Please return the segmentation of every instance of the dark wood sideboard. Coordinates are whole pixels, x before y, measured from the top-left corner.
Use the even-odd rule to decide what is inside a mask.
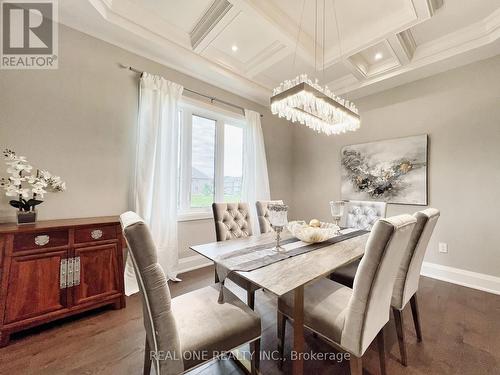
[[[116,309],[125,308],[123,272],[123,249],[125,245],[118,216],[77,219],[42,221],[28,225],[0,224],[0,347],[7,345],[11,334],[18,331],[105,305],[111,305]]]

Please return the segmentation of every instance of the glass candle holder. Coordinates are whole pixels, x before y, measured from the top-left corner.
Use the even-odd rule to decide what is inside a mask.
[[[344,214],[345,202],[346,201],[331,201],[330,204],[331,214],[336,225],[340,228],[339,224]],[[338,234],[341,233],[339,229]]]
[[[269,214],[269,220],[272,227],[276,233],[276,245],[272,250],[279,252],[285,251],[285,249],[280,246],[281,233],[283,229],[287,224],[288,222],[287,218],[288,206],[283,204],[272,204],[268,206]]]

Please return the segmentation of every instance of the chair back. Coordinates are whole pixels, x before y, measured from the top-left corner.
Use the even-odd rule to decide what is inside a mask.
[[[258,219],[261,234],[267,233],[273,231],[269,219],[269,213],[268,206],[271,204],[283,204],[283,200],[272,200],[268,201],[256,201],[256,208]]]
[[[344,216],[342,223],[342,226],[365,230],[371,230],[374,224],[380,219],[386,217],[386,208],[387,204],[385,202],[369,201],[348,201],[346,204]]]
[[[212,207],[213,211],[217,241],[223,241],[232,239],[248,237],[252,235],[251,217],[248,203],[240,202],[238,203],[213,203]]]
[[[154,352],[151,358],[158,374],[178,374],[184,371],[181,348],[175,320],[171,308],[171,296],[165,275],[161,266],[157,261],[157,251],[149,230],[143,219],[133,212],[129,211],[120,215],[120,219],[123,231],[129,250],[129,255],[133,264],[142,299],[144,325],[150,350]],[[163,352],[165,358],[160,358]]]
[[[425,210],[417,212],[414,215],[417,221],[409,242],[408,250],[404,254],[396,279],[392,299],[391,305],[401,311],[418,289],[422,264],[428,244],[440,215],[439,209],[430,208]]]
[[[413,216],[405,214],[385,219],[381,219],[376,222],[366,244],[365,254],[360,263],[354,282],[352,295],[347,308],[340,344],[353,354],[360,358],[376,336],[389,320],[390,303],[396,275],[405,251],[408,245],[416,220]]]

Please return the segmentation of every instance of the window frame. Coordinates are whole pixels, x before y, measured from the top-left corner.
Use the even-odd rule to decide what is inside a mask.
[[[230,111],[192,99],[183,97],[179,104],[179,109],[181,116],[181,120],[179,126],[179,163],[178,194],[179,198],[177,216],[177,221],[203,220],[213,218],[213,213],[211,207],[199,208],[191,207],[192,155],[192,116],[197,116],[215,121],[215,148],[214,155],[215,159],[214,170],[214,202],[224,202],[224,140],[225,124],[238,127],[245,129],[245,117],[241,114]],[[243,138],[245,135],[245,131],[243,131]]]

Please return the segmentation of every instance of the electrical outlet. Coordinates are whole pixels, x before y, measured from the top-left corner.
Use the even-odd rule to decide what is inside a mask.
[[[439,242],[439,252],[442,253],[448,253],[448,247],[447,243],[441,242]]]

